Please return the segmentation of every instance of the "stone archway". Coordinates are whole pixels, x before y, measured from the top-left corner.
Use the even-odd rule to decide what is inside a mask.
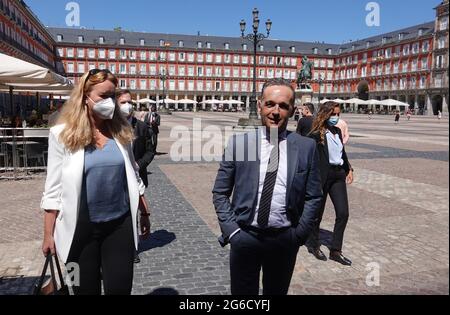
[[[432,105],[433,115],[438,115],[438,111],[442,112],[443,106],[443,97],[440,95],[436,95],[432,97]]]
[[[369,83],[365,80],[363,80],[358,83],[357,90],[358,98],[364,100],[368,100],[369,98],[369,91],[370,93],[369,87]]]

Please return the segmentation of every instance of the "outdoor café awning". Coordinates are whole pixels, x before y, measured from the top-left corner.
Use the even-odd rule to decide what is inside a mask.
[[[0,84],[17,88],[21,87],[25,88],[38,87],[45,87],[58,85],[63,86],[72,86],[70,80],[43,67],[0,53]]]
[[[15,93],[34,93],[58,95],[70,95],[73,89],[73,86],[69,85],[53,85],[55,86],[51,86],[45,87],[46,86],[38,87],[18,87],[13,89],[14,94]],[[0,84],[0,92],[9,92],[9,86]]]

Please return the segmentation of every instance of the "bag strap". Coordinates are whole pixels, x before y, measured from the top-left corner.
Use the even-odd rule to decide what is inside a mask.
[[[53,260],[51,255],[49,255],[50,257],[50,264],[51,280],[52,281],[54,288],[54,292],[58,291],[57,281],[56,280],[54,267]]]
[[[41,291],[45,277],[48,266],[51,259],[51,255],[47,255],[46,258],[42,272],[37,285],[34,289],[33,295],[39,295],[40,290]]]
[[[65,282],[62,274],[61,269],[59,262],[58,256],[57,255],[53,256],[55,257],[55,262],[59,278],[61,286],[62,287],[64,286]]]

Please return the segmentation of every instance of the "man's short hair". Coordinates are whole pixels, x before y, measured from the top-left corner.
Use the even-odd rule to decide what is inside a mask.
[[[315,108],[313,103],[308,102],[303,105],[303,106],[307,107],[309,111],[313,116],[315,112]]]
[[[119,89],[117,90],[116,91],[116,99],[117,99],[123,95],[128,94],[130,94],[131,96],[131,94],[130,90],[126,89]]]
[[[274,78],[276,79],[271,79],[265,82],[265,83],[263,86],[261,95],[263,96],[265,91],[268,87],[275,86],[284,86],[289,88],[292,92],[292,98],[290,101],[290,105],[294,106],[295,100],[295,91],[291,84],[291,82],[287,80],[280,78]]]

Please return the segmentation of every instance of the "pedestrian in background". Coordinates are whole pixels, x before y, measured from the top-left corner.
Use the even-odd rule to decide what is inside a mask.
[[[319,238],[320,226],[328,195],[330,195],[336,215],[336,217],[331,245],[329,258],[344,265],[350,265],[353,263],[342,254],[344,233],[349,217],[349,210],[347,190],[346,185],[353,183],[353,169],[350,164],[346,153],[341,130],[336,127],[340,116],[340,104],[333,102],[327,102],[321,106],[313,125],[310,137],[316,140],[323,193],[323,198],[318,213],[318,217],[307,243],[308,251],[314,255],[318,260],[326,260],[325,254],[321,251]]]
[[[159,133],[159,128],[161,120],[160,121],[160,116],[157,112],[156,104],[151,106],[151,112],[147,113],[144,119],[145,122],[149,124],[151,133],[152,135],[152,141],[155,154],[157,154],[158,137]]]
[[[296,132],[299,134],[303,136],[307,136],[311,130],[313,122],[314,117],[313,116],[315,112],[314,104],[310,103],[305,103],[302,107],[302,117],[298,123],[298,124]]]
[[[336,125],[341,131],[343,140],[343,144],[346,145],[348,142],[350,137],[348,125],[341,117]]]
[[[116,99],[122,114],[132,127],[134,132],[134,138],[132,146],[135,160],[139,167],[139,174],[145,186],[148,187],[148,175],[147,168],[153,160],[155,155],[150,132],[147,124],[133,116],[134,111],[133,109],[131,93],[129,90],[118,90],[116,93]],[[133,262],[138,263],[141,261],[137,251]]]
[[[395,123],[398,124],[400,119],[400,112],[398,111],[396,111],[395,118]]]

